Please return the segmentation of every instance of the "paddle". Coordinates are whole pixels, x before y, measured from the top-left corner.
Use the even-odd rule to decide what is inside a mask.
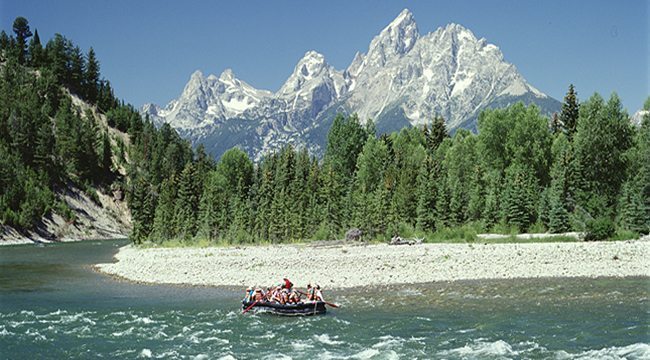
[[[323,301],[325,304],[335,308],[339,308],[341,306],[339,305],[334,303],[330,303],[325,301]]]
[[[248,308],[247,308],[241,313],[244,314],[247,312],[259,302],[259,300],[254,301]]]
[[[335,308],[339,308],[341,306],[337,304],[324,301],[323,301],[325,304]],[[296,291],[303,295],[307,296],[308,294],[305,293],[297,289],[296,290]]]

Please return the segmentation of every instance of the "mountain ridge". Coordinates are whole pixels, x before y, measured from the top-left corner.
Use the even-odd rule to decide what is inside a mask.
[[[323,136],[309,136],[314,130],[327,124],[327,117],[339,112],[350,114],[357,113],[362,122],[372,119],[386,123],[377,128],[396,130],[406,122],[415,127],[427,123],[436,116],[443,116],[450,131],[463,127],[475,130],[479,112],[487,108],[507,106],[518,101],[538,104],[544,113],[549,114],[559,110],[560,103],[527,83],[514,64],[507,63],[499,48],[483,38],[478,39],[470,30],[458,24],[452,23],[424,35],[420,34],[413,15],[408,9],[404,10],[372,39],[365,53],[357,52],[347,69],[337,70],[326,61],[325,56],[310,49],[297,63],[287,80],[276,93],[257,89],[237,78],[229,68],[218,77],[211,75],[205,78],[199,70],[193,73],[182,94],[163,108],[153,104],[144,104],[141,113],[150,117],[157,125],[168,123],[195,144],[204,143],[208,151],[218,157],[224,150],[222,144],[227,143],[239,146],[258,159],[264,154],[288,143],[306,147],[314,154],[321,154],[326,140]],[[222,137],[227,133],[242,140],[236,143]]]

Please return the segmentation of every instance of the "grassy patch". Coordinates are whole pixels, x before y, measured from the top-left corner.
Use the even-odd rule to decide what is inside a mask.
[[[630,240],[635,240],[640,238],[639,234],[635,232],[627,230],[620,229],[616,231],[616,232],[609,240],[615,241]]]

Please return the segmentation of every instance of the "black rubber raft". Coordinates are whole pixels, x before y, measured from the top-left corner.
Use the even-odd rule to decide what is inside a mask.
[[[268,313],[285,316],[303,316],[320,315],[326,313],[326,307],[324,302],[319,301],[317,302],[312,302],[293,304],[281,304],[273,302],[257,302],[248,312],[263,313]],[[244,310],[250,307],[254,303],[242,301],[242,309]]]

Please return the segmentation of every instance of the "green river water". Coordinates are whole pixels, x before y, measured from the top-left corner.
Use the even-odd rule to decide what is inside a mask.
[[[125,241],[92,241],[44,246],[12,246],[0,248],[0,359],[130,358],[249,359],[522,359],[650,359],[650,278],[559,279],[472,281],[364,289],[358,291],[327,291],[326,297],[343,305],[338,309],[330,309],[326,315],[306,318],[287,318],[270,315],[241,315],[240,289],[131,284],[92,271],[92,264],[112,261],[112,256]]]

